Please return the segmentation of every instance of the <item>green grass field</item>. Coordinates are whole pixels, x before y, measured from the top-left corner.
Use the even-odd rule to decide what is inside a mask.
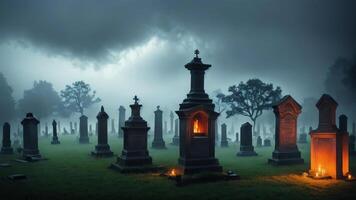
[[[229,148],[216,147],[216,156],[225,170],[230,169],[235,171],[241,176],[241,180],[235,181],[222,181],[218,182],[193,184],[183,187],[177,187],[174,182],[156,174],[122,174],[107,167],[112,163],[116,161],[116,157],[97,159],[90,156],[90,152],[96,144],[96,137],[91,137],[91,144],[87,145],[78,144],[75,136],[60,136],[61,145],[50,145],[50,138],[40,138],[39,146],[41,154],[49,160],[31,163],[21,163],[12,161],[20,156],[16,154],[9,156],[0,155],[0,163],[9,162],[12,167],[0,168],[0,200],[7,199],[125,199],[239,199],[304,199],[355,199],[356,193],[356,183],[332,180],[313,180],[301,176],[302,172],[308,169],[309,155],[309,145],[299,145],[303,157],[306,161],[305,165],[287,166],[271,166],[267,164],[267,159],[271,157],[273,148],[256,148],[257,157],[236,157],[237,146],[231,143]],[[168,167],[176,167],[178,156],[178,147],[167,144],[168,150],[156,150],[150,149],[150,154],[153,158],[153,162]],[[111,148],[117,156],[121,151],[121,139],[111,136],[109,140]],[[24,181],[9,181],[6,177],[11,174],[24,173],[29,178]],[[356,158],[351,158],[351,169],[356,175]],[[166,138],[166,143],[170,143],[172,135]]]

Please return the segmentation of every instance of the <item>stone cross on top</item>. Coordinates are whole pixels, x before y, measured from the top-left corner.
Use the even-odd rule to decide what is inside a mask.
[[[138,104],[139,99],[136,94],[133,99],[135,102],[135,104]]]
[[[198,49],[197,48],[194,52],[196,58],[200,58],[198,57],[199,53],[200,53]]]

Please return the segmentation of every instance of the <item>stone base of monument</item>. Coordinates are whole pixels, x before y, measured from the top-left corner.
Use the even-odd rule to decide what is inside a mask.
[[[152,159],[149,155],[145,157],[129,157],[131,158],[123,157],[118,157],[117,162],[110,165],[110,169],[111,168],[118,171],[122,173],[139,173],[158,172],[163,170],[166,169],[162,166],[153,165],[152,163]]]
[[[89,144],[89,137],[80,137],[79,139],[79,143],[82,144]]]
[[[257,156],[258,154],[254,151],[254,147],[252,146],[242,146],[241,145],[240,150],[236,155],[237,156]]]
[[[184,175],[188,174],[192,174],[206,172],[222,172],[222,166],[219,165],[219,161],[217,159],[213,158],[209,159],[191,159],[187,160],[179,159],[178,162],[180,166],[181,171]]]
[[[175,145],[179,145],[179,137],[178,136],[174,136],[172,140],[172,143],[170,144]]]
[[[13,148],[11,147],[2,147],[0,153],[1,154],[13,154]]]
[[[152,148],[155,149],[166,149],[165,143],[162,139],[162,141],[153,141],[152,144]]]
[[[91,152],[91,155],[95,157],[109,157],[113,156],[113,152],[110,150],[110,146],[108,145],[96,145],[95,148],[95,150]]]
[[[298,164],[302,164],[304,163],[304,159],[301,158],[301,155],[299,151],[284,152],[274,151],[272,155],[272,158],[268,160],[269,165],[270,164],[277,165],[283,165]]]
[[[52,142],[51,140],[51,144],[59,144],[61,143],[57,140],[53,140]]]

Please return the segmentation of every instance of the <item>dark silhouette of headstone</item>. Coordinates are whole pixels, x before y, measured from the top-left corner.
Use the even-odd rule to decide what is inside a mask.
[[[32,160],[32,158],[41,158],[41,156],[38,147],[38,125],[40,122],[34,117],[32,113],[27,113],[25,118],[23,119],[21,123],[23,126],[23,157],[26,159]]]
[[[117,158],[117,162],[111,165],[111,167],[120,171],[121,172],[143,172],[148,171],[157,170],[158,168],[152,165],[152,159],[149,155],[149,152],[147,148],[147,132],[151,128],[147,126],[147,122],[140,116],[140,110],[142,106],[138,102],[137,95],[134,99],[134,104],[130,105],[131,111],[131,115],[127,121],[125,121],[125,125],[122,127],[124,136],[123,141],[123,148],[121,156]]]
[[[92,125],[91,123],[89,126],[89,136],[93,136],[93,132]]]
[[[170,113],[170,129],[169,134],[173,134],[173,127],[174,115],[172,111]]]
[[[257,138],[256,143],[256,147],[262,147],[262,139],[260,135],[258,135]]]
[[[55,120],[54,119],[52,123],[53,129],[53,135],[51,144],[60,144],[59,139],[58,141],[57,128],[57,124]]]
[[[74,132],[73,126],[73,123],[71,121],[70,123],[70,134],[72,135],[76,134]]]
[[[74,134],[77,134],[78,133],[78,129],[77,122],[74,122]]]
[[[159,106],[157,106],[157,110],[155,111],[154,112],[155,117],[154,122],[154,138],[152,144],[152,148],[159,149],[164,149],[166,148],[165,143],[163,139],[162,120],[162,111]]]
[[[102,106],[101,105],[101,109],[96,118],[97,118],[98,124],[98,143],[95,147],[95,150],[90,153],[94,156],[101,157],[108,157],[113,156],[113,152],[110,150],[110,146],[108,144],[108,118],[109,118],[108,114],[104,111],[104,107]]]
[[[339,119],[339,129],[336,125],[336,111],[338,104],[330,95],[324,94],[319,100],[316,105],[319,111],[319,121],[318,128],[310,132],[311,139],[310,142],[311,146],[310,157],[310,174],[315,175],[317,173],[324,172],[323,176],[329,176],[333,178],[339,179],[343,179],[349,172],[349,145],[347,127],[347,118],[345,115],[341,115]]]
[[[219,165],[219,161],[215,157],[215,130],[216,120],[219,115],[220,114],[214,111],[215,106],[209,96],[205,93],[204,86],[204,75],[206,70],[211,67],[211,65],[202,63],[201,58],[198,57],[199,52],[198,50],[194,51],[196,55],[191,62],[190,62],[184,66],[190,71],[191,77],[191,87],[190,91],[187,95],[187,98],[181,103],[178,111],[176,111],[179,117],[180,157],[178,161],[183,174],[199,173],[204,171],[217,172],[221,172],[223,168]]]
[[[7,121],[6,123],[4,123],[3,127],[3,131],[2,146],[1,151],[0,153],[3,154],[13,154],[13,148],[11,146],[10,128],[10,125]]]
[[[61,132],[61,124],[59,120],[57,124],[58,124],[58,130],[57,132],[60,136]]]
[[[297,146],[297,120],[298,116],[301,112],[302,107],[289,95],[287,95],[280,100],[277,104],[273,106],[275,116],[276,116],[275,141],[275,149],[272,155],[272,158],[267,161],[272,164],[278,165],[299,164],[304,163],[304,161],[301,157],[301,154]]]
[[[221,126],[221,147],[228,147],[228,143],[226,131],[227,127],[225,123],[224,122]]]
[[[123,137],[123,131],[122,127],[124,127],[125,123],[125,115],[126,109],[122,106],[120,106],[119,109],[119,130],[118,128],[119,137]]]
[[[179,145],[179,119],[175,119],[174,128],[175,126],[174,135],[174,136],[172,140],[172,145]]]
[[[84,115],[83,114],[80,118],[80,127],[78,128],[80,128],[79,132],[80,131],[79,143],[82,144],[87,144],[89,143],[88,130],[88,117]]]
[[[164,134],[168,134],[168,131],[167,128],[168,130],[167,125],[167,121],[164,121],[164,131],[163,129]]]
[[[307,134],[305,130],[305,129],[304,125],[301,129],[301,133],[299,135],[298,143],[305,144],[303,143],[307,143]]]
[[[240,136],[240,150],[237,154],[237,156],[257,156],[257,154],[254,150],[254,148],[252,144],[252,126],[250,123],[246,122],[241,126],[240,131],[241,135]]]
[[[235,135],[236,135],[235,139],[236,137],[235,142],[238,143],[239,141],[239,133],[237,131]]]
[[[349,149],[350,155],[356,155],[355,147],[355,143],[356,131],[355,122],[353,122],[352,127],[352,133],[349,137]]]
[[[264,146],[266,147],[270,147],[271,145],[271,140],[267,138],[265,139],[264,140]]]
[[[49,130],[48,125],[49,124],[45,123],[45,129],[44,136],[47,137],[49,136]]]

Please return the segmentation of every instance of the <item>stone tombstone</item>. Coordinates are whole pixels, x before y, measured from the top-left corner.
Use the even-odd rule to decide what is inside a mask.
[[[254,146],[252,144],[252,126],[250,123],[246,122],[241,126],[240,131],[241,135],[240,136],[240,150],[237,154],[237,156],[257,156],[257,154],[254,150]]]
[[[74,122],[74,134],[77,134],[78,132],[78,127],[77,122]]]
[[[167,121],[164,121],[164,131],[163,129],[164,134],[168,134]]]
[[[60,144],[59,140],[58,139],[57,128],[57,124],[55,120],[54,119],[52,123],[53,129],[53,135],[52,139],[51,144]]]
[[[76,134],[74,132],[73,126],[73,123],[71,121],[70,123],[70,134],[72,135]]]
[[[191,77],[190,91],[179,106],[179,110],[176,112],[179,118],[179,134],[180,140],[179,144],[180,146],[178,164],[183,174],[192,174],[206,172],[222,172],[222,167],[219,162],[219,161],[215,156],[215,127],[217,118],[220,114],[214,111],[215,106],[213,102],[206,93],[204,87],[205,71],[209,69],[212,65],[208,64],[204,64],[198,56],[200,50],[195,50],[196,55],[193,60],[185,65],[185,68],[189,70]]]
[[[32,113],[27,113],[25,118],[23,119],[21,123],[23,126],[23,156],[25,159],[40,158],[41,158],[41,156],[38,147],[38,125],[40,122],[34,117]]]
[[[235,139],[236,137],[235,142],[238,143],[239,141],[239,133],[237,131],[236,133],[235,136],[236,134]]]
[[[276,118],[275,139],[275,149],[272,155],[272,158],[267,161],[271,164],[280,165],[296,164],[300,164],[305,162],[301,157],[301,154],[297,146],[297,120],[298,116],[301,112],[302,107],[289,95],[282,98],[277,104],[273,106],[274,113]]]
[[[119,137],[123,137],[123,131],[122,127],[125,125],[126,115],[125,117],[126,108],[125,110],[124,106],[120,106],[119,109],[119,120],[118,127],[119,125],[118,131]]]
[[[61,134],[61,124],[59,120],[58,122],[57,125],[58,123],[58,128],[57,133],[60,134]]]
[[[356,131],[355,122],[353,122],[352,127],[352,133],[349,137],[349,151],[350,155],[356,155],[355,146],[355,141],[356,133],[355,133]]]
[[[301,133],[299,135],[298,143],[305,144],[303,143],[307,143],[307,135],[304,125],[300,130]]]
[[[161,109],[160,111],[160,106],[157,106],[157,110],[153,112],[155,117],[154,120],[154,138],[152,144],[152,148],[159,149],[164,149],[166,148],[165,143],[163,139],[163,129],[162,124],[163,126],[162,120],[163,116],[162,113],[163,113]]]
[[[228,147],[227,133],[226,132],[227,126],[224,122],[221,126],[221,145],[219,146],[224,147]]]
[[[110,150],[110,146],[108,144],[108,120],[109,116],[108,115],[105,111],[103,106],[101,106],[101,110],[100,111],[97,115],[98,129],[98,143],[95,147],[95,150],[91,152],[92,157],[93,156],[100,157],[108,157],[113,156],[113,152]]]
[[[93,132],[92,125],[91,123],[89,126],[89,136],[93,136]]]
[[[170,113],[170,129],[169,134],[173,134],[173,127],[174,115],[172,111]]]
[[[256,147],[262,147],[262,139],[260,135],[258,135],[257,138],[256,143]]]
[[[122,127],[123,131],[123,149],[121,155],[117,158],[117,162],[112,164],[111,167],[120,171],[120,172],[141,171],[150,171],[156,169],[152,164],[152,159],[147,148],[147,134],[150,127],[147,126],[147,122],[140,116],[140,110],[142,105],[138,103],[138,99],[136,95],[134,98],[134,104],[130,105],[131,111],[131,115],[127,121],[125,121],[125,125]]]
[[[271,145],[271,140],[267,138],[265,139],[264,140],[264,146],[266,147],[270,147]]]
[[[13,148],[11,147],[11,143],[10,128],[10,124],[7,122],[5,122],[3,126],[3,131],[2,146],[1,151],[0,153],[3,154],[13,154]]]
[[[45,123],[45,132],[44,136],[47,137],[49,136],[49,128],[47,123]]]
[[[88,130],[88,117],[84,115],[83,114],[80,118],[80,122],[79,126],[80,124],[79,131],[80,132],[79,139],[79,143],[82,144],[87,144],[89,143]]]
[[[179,119],[175,119],[174,128],[175,126],[174,131],[174,135],[172,141],[172,145],[179,145]]]
[[[113,119],[111,119],[111,134],[116,134],[115,125],[115,120]]]

